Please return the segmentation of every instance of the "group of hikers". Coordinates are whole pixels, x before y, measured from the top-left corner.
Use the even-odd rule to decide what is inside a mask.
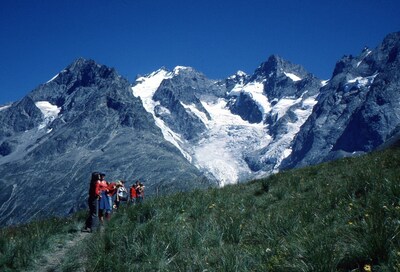
[[[125,181],[121,180],[116,182],[107,182],[105,179],[106,174],[98,172],[92,172],[89,190],[89,199],[88,197],[89,214],[86,220],[84,229],[81,231],[90,232],[98,225],[98,221],[103,225],[104,219],[109,221],[113,210],[117,210],[122,202],[134,204],[139,204],[143,202],[144,198],[144,185],[138,180],[130,187],[129,192],[125,186]]]

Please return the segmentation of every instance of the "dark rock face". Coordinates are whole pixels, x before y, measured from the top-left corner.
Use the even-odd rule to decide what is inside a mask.
[[[236,97],[237,98],[231,101],[233,102],[230,106],[231,112],[238,115],[242,117],[242,119],[250,122],[251,123],[259,123],[263,121],[263,115],[255,101],[249,95],[242,93],[241,93]]]
[[[272,141],[268,145],[252,151],[245,154],[244,159],[251,170],[255,172],[262,171],[269,173],[275,170],[280,164],[286,153],[291,147],[291,143],[297,131],[311,112],[315,102],[313,102],[318,94],[322,82],[299,65],[293,64],[275,55],[273,55],[265,62],[260,65],[246,83],[248,85],[254,83],[262,83],[263,89],[263,94],[267,99],[270,105],[267,110],[263,109],[264,113],[261,112],[259,103],[254,103],[254,98],[242,93],[234,99],[230,107],[232,112],[239,115],[245,120],[256,123],[262,122],[268,127],[268,136],[272,137]]]
[[[0,141],[6,137],[10,137],[16,133],[31,129],[37,125],[42,119],[42,114],[40,110],[36,107],[33,100],[29,97],[25,97],[20,101],[15,103],[9,108],[0,112],[0,121],[2,125],[2,129],[0,132]]]
[[[187,139],[190,140],[194,137],[202,132],[206,129],[204,125],[201,121],[196,115],[192,114],[188,111],[186,111],[180,100],[179,93],[177,96],[174,92],[175,89],[174,86],[168,86],[170,81],[166,81],[157,91],[154,96],[153,99],[160,102],[160,105],[169,110],[172,114],[164,116],[158,112],[158,116],[160,116],[166,123],[171,128],[178,133],[182,135]],[[190,97],[194,104],[202,107],[200,102],[196,96]],[[194,94],[191,91],[190,94]]]
[[[304,79],[308,79],[308,82],[313,79],[313,76],[305,70],[301,65],[293,64],[273,54],[267,61],[261,64],[249,81],[260,80],[264,80],[264,91],[271,100],[276,99],[280,99],[284,97],[300,97],[304,92],[305,83]],[[289,77],[289,73],[298,76],[302,80],[295,81]],[[309,95],[317,93],[318,89],[312,89],[312,91]]]
[[[334,71],[333,76],[328,85],[321,89],[321,94],[312,114],[296,137],[293,147],[293,154],[283,163],[283,167],[298,167],[317,163],[339,157],[334,154],[348,154],[372,151],[391,137],[395,132],[400,120],[400,59],[399,55],[400,41],[400,32],[388,35],[380,46],[373,50],[364,49],[359,57],[347,56],[338,62]]]
[[[200,99],[209,96],[225,96],[224,88],[213,81],[208,79],[202,74],[189,67],[176,68],[175,74],[173,77],[163,80],[154,95],[152,100],[159,102],[161,107],[167,108],[170,114],[163,115],[161,112],[160,107],[156,110],[159,117],[174,131],[184,136],[185,140],[192,140],[194,139],[206,130],[205,125],[196,114],[185,108],[185,106],[191,106],[195,108],[199,111],[205,114],[208,119],[210,119],[209,113],[207,111],[203,106]]]
[[[283,98],[306,98],[318,94],[319,89],[321,86],[320,80],[309,73],[300,65],[293,64],[283,59],[276,55],[272,55],[267,61],[263,63],[257,68],[252,76],[245,79],[245,84],[253,82],[261,82],[263,85],[263,92],[266,97],[273,107],[277,102]],[[245,93],[241,92],[237,97],[230,102],[230,108],[232,113],[240,115],[243,119],[253,123],[258,123],[262,121],[270,125],[276,125],[276,116],[273,116],[267,113],[264,120],[258,104],[254,102],[254,99]]]
[[[0,225],[21,223],[37,218],[53,215],[65,215],[86,206],[89,179],[92,171],[104,171],[107,175],[105,180],[112,181],[123,178],[129,185],[138,179],[145,181],[147,195],[151,195],[192,189],[197,187],[210,185],[198,170],[188,162],[174,146],[166,142],[151,116],[144,109],[140,100],[134,97],[131,91],[129,82],[117,74],[115,70],[95,63],[89,60],[79,59],[64,70],[53,80],[40,86],[19,102],[8,108],[0,111],[1,126],[5,128],[0,136],[0,182],[3,189],[0,194]],[[52,120],[48,120],[36,103],[40,101],[46,101],[59,108],[59,112]]]

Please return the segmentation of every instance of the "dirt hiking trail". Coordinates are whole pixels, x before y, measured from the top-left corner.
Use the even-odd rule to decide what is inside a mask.
[[[62,237],[58,239],[56,238],[54,243],[50,247],[50,248],[41,255],[38,259],[34,261],[33,265],[28,269],[24,272],[59,272],[63,271],[62,267],[67,258],[68,252],[74,249],[79,247],[86,237],[87,239],[91,234],[86,232],[82,232],[79,230]],[[85,260],[84,254],[77,254],[78,257],[73,261],[74,268],[73,271],[81,272],[85,271],[80,264],[82,264]]]

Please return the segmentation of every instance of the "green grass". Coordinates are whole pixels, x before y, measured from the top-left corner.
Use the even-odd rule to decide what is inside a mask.
[[[27,268],[45,251],[49,249],[52,244],[61,239],[69,233],[79,230],[78,226],[83,219],[86,213],[80,212],[69,218],[53,218],[45,220],[33,222],[25,225],[9,227],[0,229],[0,271],[20,271]]]
[[[154,271],[362,271],[369,266],[375,271],[400,271],[400,170],[400,150],[396,149],[372,154],[358,158],[349,158],[302,169],[288,171],[264,179],[218,189],[197,190],[189,193],[181,193],[148,201],[142,206],[122,210],[114,216],[101,239],[96,239],[87,249],[90,253],[87,269],[95,267],[101,271],[116,269],[132,272],[138,269]]]
[[[122,208],[113,217],[102,232],[93,233],[77,251],[86,253],[85,270],[90,271],[198,271],[368,271],[369,267],[374,271],[400,271],[400,148],[374,153],[356,158],[348,158],[315,166],[279,173],[268,178],[222,188],[212,188],[149,199],[142,205]],[[15,252],[4,250],[11,244],[2,238],[0,252]]]

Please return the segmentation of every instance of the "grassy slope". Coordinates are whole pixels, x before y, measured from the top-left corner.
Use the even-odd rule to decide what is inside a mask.
[[[143,205],[119,210],[102,233],[93,234],[77,252],[86,252],[88,256],[86,266],[88,271],[189,271],[287,271],[369,271],[400,271],[400,169],[400,148],[375,153],[358,158],[350,158],[306,168],[284,172],[262,180],[216,189],[199,190],[147,200]],[[6,266],[6,257],[14,252],[5,250],[10,247],[9,230],[2,230],[0,241],[0,270]],[[65,265],[67,271],[73,265]]]
[[[69,237],[79,231],[81,223],[85,217],[84,213],[80,212],[69,218],[52,218],[47,220],[37,221],[25,225],[9,227],[0,229],[0,271],[21,271],[24,269],[32,268],[44,253],[49,250],[53,250],[61,244],[65,244]]]
[[[132,271],[137,269],[171,271],[274,271],[367,271],[372,267],[373,271],[395,271],[400,268],[400,179],[399,175],[400,149],[394,149],[357,158],[349,158],[320,165],[278,174],[266,179],[219,189],[211,189],[159,198],[148,202],[141,207],[119,211],[109,225],[102,239],[93,240],[88,249],[91,255],[87,268],[112,269]]]

